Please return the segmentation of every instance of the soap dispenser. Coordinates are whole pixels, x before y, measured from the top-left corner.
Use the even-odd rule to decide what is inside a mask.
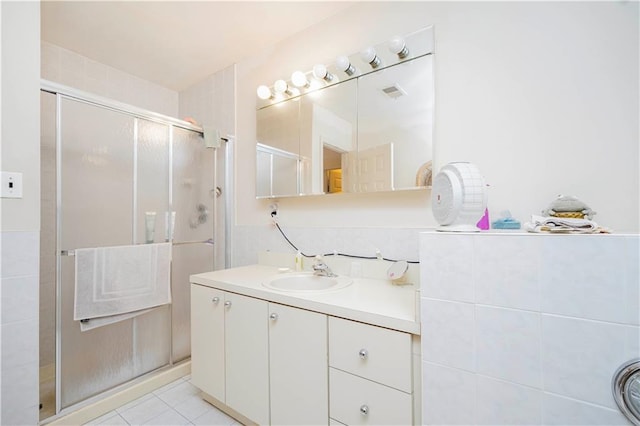
[[[302,271],[303,269],[303,257],[300,251],[299,250],[296,254],[295,259],[295,271],[298,272]]]

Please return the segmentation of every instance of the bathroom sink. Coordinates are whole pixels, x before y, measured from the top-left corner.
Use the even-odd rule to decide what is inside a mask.
[[[276,290],[291,292],[316,292],[341,289],[349,286],[352,282],[351,278],[343,276],[329,277],[312,275],[312,273],[291,273],[273,277],[262,283],[265,287]]]

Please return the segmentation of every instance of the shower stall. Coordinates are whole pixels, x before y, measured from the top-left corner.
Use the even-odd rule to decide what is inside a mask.
[[[169,367],[190,358],[190,326],[189,275],[215,269],[215,249],[223,250],[224,242],[222,206],[220,177],[224,175],[225,144],[219,148],[206,148],[201,128],[186,122],[104,99],[44,81],[41,93],[41,205],[40,360],[41,370],[49,379],[41,380],[41,419],[64,412],[80,403],[156,370]],[[75,249],[144,244],[172,242],[171,281],[171,304],[161,306],[129,319],[82,332],[78,321],[74,321]],[[155,216],[152,239],[145,225],[145,216]]]

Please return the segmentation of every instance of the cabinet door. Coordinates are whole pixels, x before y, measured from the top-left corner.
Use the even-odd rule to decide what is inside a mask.
[[[191,337],[192,383],[204,392],[221,401],[225,400],[224,317],[224,293],[219,290],[203,286],[191,284]]]
[[[328,425],[328,365],[327,342],[327,315],[281,305],[269,303],[269,345],[270,367],[271,425]]]
[[[231,293],[225,293],[225,320],[226,404],[251,420],[259,424],[269,424],[269,382],[268,359],[268,307],[266,301],[256,299]]]

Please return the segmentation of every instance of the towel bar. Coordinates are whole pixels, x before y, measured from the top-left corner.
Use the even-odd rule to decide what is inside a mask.
[[[205,244],[214,245],[214,243],[213,239],[209,239],[205,240],[177,242],[173,242],[172,245],[176,246],[180,245],[199,244]],[[61,250],[60,255],[63,256],[74,257],[75,255],[75,250]]]
[[[214,243],[213,239],[206,239],[208,240],[196,241],[191,241],[175,242],[171,243],[175,246],[179,245],[198,244],[205,244],[214,245]]]

